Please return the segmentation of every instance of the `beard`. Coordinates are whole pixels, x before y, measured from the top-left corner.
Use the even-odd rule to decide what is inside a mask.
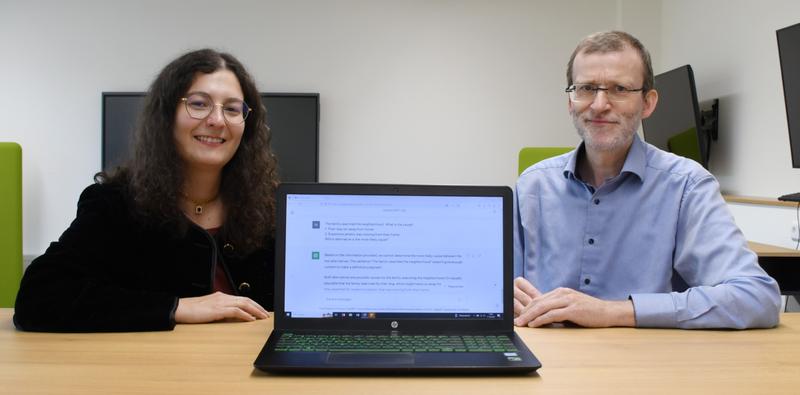
[[[584,142],[587,149],[602,152],[609,152],[625,150],[630,146],[631,142],[641,120],[641,114],[637,113],[629,114],[618,114],[618,123],[605,125],[601,128],[587,123],[587,120],[595,117],[588,109],[582,115],[573,111],[571,112],[572,120],[578,134]]]

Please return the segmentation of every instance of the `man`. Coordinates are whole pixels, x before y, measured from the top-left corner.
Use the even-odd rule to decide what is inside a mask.
[[[780,296],[777,283],[762,270],[724,203],[716,179],[697,163],[660,150],[642,141],[636,134],[640,120],[654,112],[659,95],[653,88],[653,72],[648,52],[636,38],[624,32],[604,32],[591,35],[580,42],[567,65],[568,108],[583,143],[574,151],[533,165],[519,177],[515,194],[515,261],[516,273],[515,286],[515,325],[535,327],[564,321],[587,327],[631,326],[646,327],[714,328],[774,327],[778,322]]]

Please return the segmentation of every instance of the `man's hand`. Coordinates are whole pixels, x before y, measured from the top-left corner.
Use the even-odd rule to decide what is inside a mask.
[[[216,293],[199,297],[180,298],[178,302],[178,306],[175,313],[175,319],[176,323],[205,323],[224,320],[247,321],[252,321],[269,317],[269,313],[261,306],[249,298],[225,294],[221,292],[214,292]]]
[[[515,325],[522,326],[537,327],[554,323],[569,322],[586,327],[636,326],[632,301],[627,300],[623,301],[604,301],[569,288],[558,288],[550,292],[532,298],[518,314],[517,311],[517,292],[519,279],[533,287],[527,280],[518,278],[515,282]]]
[[[532,285],[529,281],[522,277],[517,277],[514,281],[514,318],[518,317],[533,299],[542,295],[540,291]]]

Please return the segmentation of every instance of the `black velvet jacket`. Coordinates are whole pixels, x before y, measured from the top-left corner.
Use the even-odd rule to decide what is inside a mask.
[[[242,257],[233,245],[213,237],[200,227],[191,225],[186,235],[181,237],[157,228],[140,225],[131,215],[133,209],[129,199],[118,186],[95,184],[86,188],[79,199],[76,219],[57,241],[52,243],[44,254],[33,261],[24,274],[16,300],[14,322],[18,329],[34,331],[78,332],[171,330],[175,324],[173,316],[179,297],[201,296],[211,293],[215,263],[223,262],[233,283],[232,288],[240,294],[251,298],[268,310],[273,310],[274,267],[273,240],[265,241],[265,247]]]

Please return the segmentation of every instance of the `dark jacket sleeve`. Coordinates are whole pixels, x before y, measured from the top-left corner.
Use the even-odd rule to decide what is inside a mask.
[[[79,200],[76,218],[58,240],[52,243],[43,255],[34,260],[24,274],[16,300],[14,322],[18,329],[32,331],[73,332],[172,330],[174,326],[173,314],[177,304],[177,295],[136,286],[125,278],[127,272],[135,273],[136,268],[121,267],[125,244],[135,243],[130,214],[123,194],[119,188],[106,185],[92,185],[85,189]]]

